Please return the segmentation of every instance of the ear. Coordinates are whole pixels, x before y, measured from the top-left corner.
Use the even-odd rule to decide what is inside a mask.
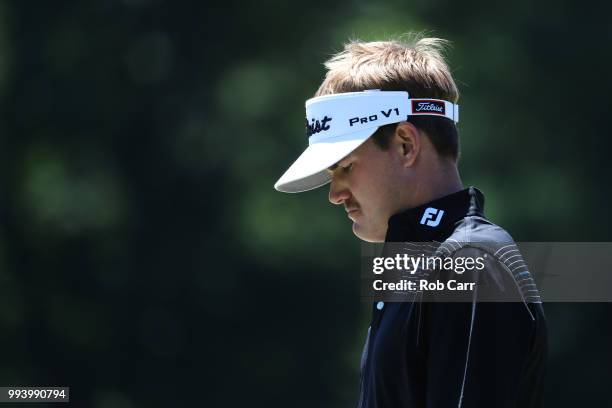
[[[420,153],[422,146],[422,133],[411,123],[405,121],[398,123],[393,138],[393,147],[400,156],[400,159],[405,167],[410,167],[415,164],[416,159]]]

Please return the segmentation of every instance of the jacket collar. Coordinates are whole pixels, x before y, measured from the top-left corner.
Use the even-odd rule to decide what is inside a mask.
[[[394,215],[389,218],[385,242],[406,242],[441,241],[447,238],[453,231],[456,223],[467,216],[477,216],[484,217],[484,195],[476,188],[472,186],[465,189],[437,199],[430,202]]]

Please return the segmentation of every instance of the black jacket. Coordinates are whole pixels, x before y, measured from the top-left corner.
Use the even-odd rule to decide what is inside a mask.
[[[375,303],[361,362],[361,387],[359,408],[476,408],[528,408],[541,407],[544,371],[547,349],[547,334],[545,317],[538,291],[526,265],[508,232],[484,218],[484,197],[477,188],[472,187],[391,217],[385,242],[436,242],[437,251],[452,256],[477,256],[486,254],[486,272],[471,277],[482,290],[471,292],[461,302],[430,298],[426,301]],[[448,280],[449,276],[438,275],[441,280]],[[492,301],[499,297],[507,301]]]

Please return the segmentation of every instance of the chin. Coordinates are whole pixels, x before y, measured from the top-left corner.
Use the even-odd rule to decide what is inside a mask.
[[[376,234],[371,231],[369,231],[365,228],[356,222],[352,225],[352,230],[355,236],[362,240],[366,242],[375,243],[384,242],[384,235],[380,236],[380,234]]]

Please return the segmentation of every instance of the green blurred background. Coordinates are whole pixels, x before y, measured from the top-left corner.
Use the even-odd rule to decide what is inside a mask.
[[[487,196],[487,215],[522,241],[612,241],[610,131],[611,5],[566,1],[488,3],[434,0],[375,2],[356,0],[294,2],[225,0],[221,1],[106,0],[102,1],[1,1],[0,15],[0,385],[66,385],[72,387],[72,407],[352,407],[357,401],[359,356],[369,321],[368,307],[359,300],[359,244],[342,209],[329,206],[326,188],[295,196],[274,192],[272,185],[307,143],[303,132],[304,100],[311,97],[325,74],[322,63],[350,37],[381,39],[420,29],[455,43],[448,59],[460,89],[463,183],[479,187]],[[548,304],[550,357],[545,406],[610,405],[612,308],[606,304]]]

